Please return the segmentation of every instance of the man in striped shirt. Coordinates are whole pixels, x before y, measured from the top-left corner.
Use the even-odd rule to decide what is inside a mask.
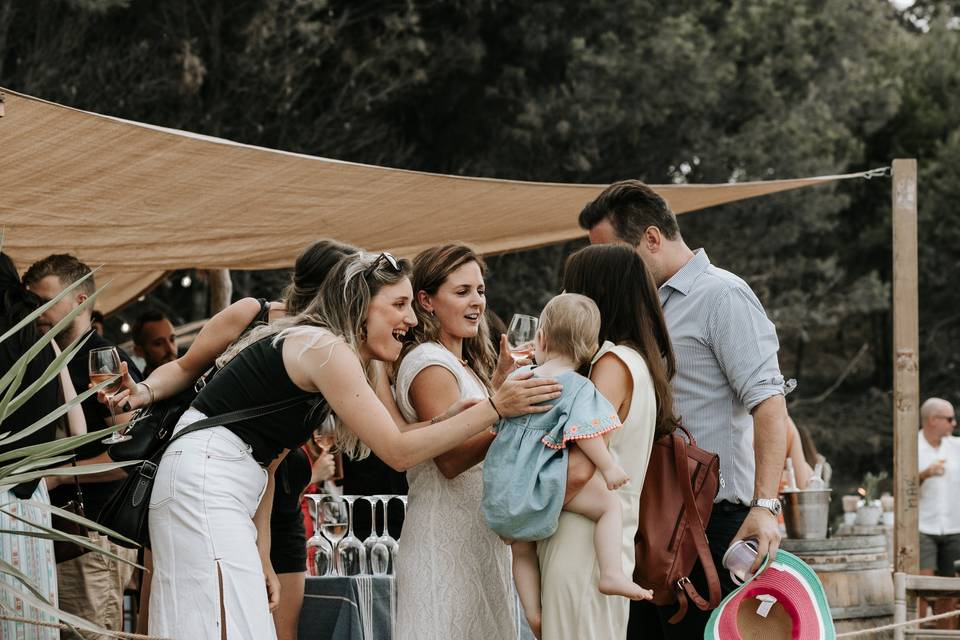
[[[578,224],[589,232],[591,243],[628,243],[640,255],[656,280],[676,359],[677,372],[672,382],[676,413],[701,447],[720,455],[721,485],[706,533],[725,596],[735,587],[721,563],[724,552],[736,539],[755,538],[759,546],[759,557],[776,552],[780,542],[778,487],[786,456],[787,431],[784,383],[777,360],[778,342],[775,329],[753,291],[742,279],[711,264],[704,249],[691,250],[682,239],[675,216],[661,197],[641,181],[627,180],[612,184],[582,210]],[[676,625],[665,624],[675,606],[659,611],[665,638],[701,638],[710,613],[691,607],[684,620]],[[702,595],[707,593],[706,581],[698,565],[690,576]]]

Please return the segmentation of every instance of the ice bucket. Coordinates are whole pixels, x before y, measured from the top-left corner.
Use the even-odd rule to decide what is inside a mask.
[[[831,489],[818,490],[790,491],[781,493],[780,497],[783,508],[784,520],[787,536],[796,539],[825,539],[827,535]]]

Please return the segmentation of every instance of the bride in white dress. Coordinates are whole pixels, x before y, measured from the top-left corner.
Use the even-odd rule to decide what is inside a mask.
[[[485,525],[480,508],[483,488],[481,463],[493,436],[484,432],[453,450],[408,470],[409,497],[396,571],[398,596],[397,627],[399,640],[514,640],[517,636],[516,608],[508,547]],[[413,286],[419,325],[413,330],[415,345],[404,354],[396,374],[396,402],[408,423],[434,419],[460,398],[487,398],[489,377],[501,378],[515,366],[506,362],[494,377],[495,357],[484,318],[485,302],[482,260],[463,245],[448,245],[423,251],[414,262]]]

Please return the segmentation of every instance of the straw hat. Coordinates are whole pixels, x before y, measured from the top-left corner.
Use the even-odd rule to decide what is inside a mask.
[[[833,640],[836,636],[826,596],[822,584],[812,569],[797,557],[780,549],[774,562],[766,560],[758,573],[725,598],[711,616],[704,634],[706,640]]]

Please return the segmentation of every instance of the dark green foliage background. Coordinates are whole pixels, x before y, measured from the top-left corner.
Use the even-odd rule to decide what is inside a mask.
[[[822,175],[885,166],[895,157],[916,157],[920,162],[921,393],[960,401],[956,380],[960,326],[957,259],[960,248],[960,2],[919,2],[904,11],[883,0],[583,0],[576,2],[532,2],[516,0],[163,0],[0,0],[0,84],[79,108],[296,152],[411,169],[516,179],[591,182],[637,177],[653,183],[704,183]],[[685,215],[680,224],[690,246],[707,248],[713,262],[744,277],[759,294],[779,328],[783,373],[801,380],[790,407],[797,421],[809,427],[835,468],[841,491],[856,483],[867,469],[891,468],[890,223],[889,180],[843,182]],[[489,258],[490,305],[501,315],[536,311],[558,288],[564,258],[578,243]],[[149,303],[166,307],[182,322],[205,315],[205,287],[200,274],[184,289],[177,274],[148,297],[111,320],[113,330]],[[286,276],[283,272],[234,273],[236,295],[277,296]],[[864,344],[868,348],[839,385],[835,384]]]

